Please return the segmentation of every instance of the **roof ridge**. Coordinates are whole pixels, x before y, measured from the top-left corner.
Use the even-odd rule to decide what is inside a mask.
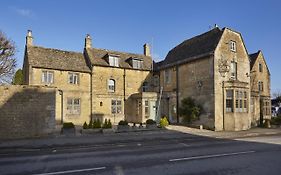
[[[48,50],[52,50],[62,52],[66,52],[79,54],[83,54],[83,52],[73,51],[59,49],[55,48],[51,48],[40,46],[29,46],[27,47],[39,48]]]
[[[112,50],[101,48],[90,48],[93,49],[102,50],[108,52],[115,52],[123,54],[137,55],[145,57],[149,57],[143,54],[134,53],[121,51]]]

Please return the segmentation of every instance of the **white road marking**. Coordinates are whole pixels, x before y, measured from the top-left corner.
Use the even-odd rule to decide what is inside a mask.
[[[182,145],[186,147],[190,147],[192,145],[190,145],[183,143],[179,143]]]
[[[177,161],[190,160],[202,159],[211,158],[219,157],[230,156],[244,154],[248,154],[256,152],[257,151],[245,151],[243,152],[236,152],[232,153],[216,154],[212,155],[196,156],[189,157],[183,158],[171,159],[168,161],[173,162]]]
[[[54,175],[63,174],[74,173],[81,172],[92,171],[106,169],[106,167],[99,167],[95,168],[82,169],[72,170],[62,171],[54,172],[46,173],[36,174],[32,174],[35,175]]]

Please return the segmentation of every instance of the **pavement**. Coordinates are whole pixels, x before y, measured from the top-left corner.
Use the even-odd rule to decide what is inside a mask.
[[[39,149],[47,149],[62,148],[82,147],[102,145],[110,145],[118,143],[120,144],[125,143],[145,141],[149,141],[165,139],[166,140],[179,138],[187,134],[191,136],[200,136],[213,138],[230,139],[259,136],[276,135],[281,134],[281,128],[270,129],[264,128],[253,128],[249,130],[245,131],[233,131],[235,132],[219,131],[221,132],[206,130],[202,129],[202,130],[199,129],[176,125],[169,125],[166,129],[162,129],[150,131],[138,132],[117,133],[105,134],[82,135],[70,136],[64,136],[62,135],[49,137],[39,138],[24,139],[10,140],[0,140],[0,153],[8,152],[27,151]]]

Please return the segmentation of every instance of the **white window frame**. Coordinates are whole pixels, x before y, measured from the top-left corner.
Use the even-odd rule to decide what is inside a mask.
[[[112,101],[111,99],[111,113],[114,114],[122,114],[122,100],[117,99],[113,99]]]
[[[230,43],[230,50],[234,52],[236,52],[236,42],[231,40]]]
[[[165,84],[169,84],[171,81],[171,70],[170,69],[166,69],[165,71],[164,69],[164,80]]]
[[[79,75],[80,74],[76,73],[69,72],[68,75],[68,83],[71,84],[79,84]]]
[[[80,115],[81,111],[81,102],[80,98],[67,98],[67,114],[74,115]]]
[[[132,67],[136,69],[142,69],[143,67],[143,61],[141,60],[136,59],[132,59]]]
[[[237,62],[233,61],[232,61],[230,65],[230,68],[231,78],[235,80],[237,79]]]
[[[144,102],[144,113],[146,118],[150,117],[149,116],[150,111],[149,110],[149,102],[150,101],[146,100]]]
[[[54,82],[54,72],[52,71],[48,71],[44,70],[43,72],[42,70],[41,82],[47,84],[53,84]]]
[[[116,81],[113,79],[109,79],[108,82],[108,92],[115,92],[116,85]]]
[[[234,97],[233,99],[234,96],[234,93],[232,89],[228,89],[227,91],[226,89],[226,112],[233,112],[234,105],[233,101]],[[231,107],[228,107],[228,102],[231,102]]]
[[[109,60],[109,64],[110,66],[119,67],[119,57],[115,56],[110,56],[110,54],[108,58]]]

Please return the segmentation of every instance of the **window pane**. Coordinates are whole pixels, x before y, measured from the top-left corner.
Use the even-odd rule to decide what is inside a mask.
[[[117,105],[121,105],[121,100],[118,100],[117,103]]]

